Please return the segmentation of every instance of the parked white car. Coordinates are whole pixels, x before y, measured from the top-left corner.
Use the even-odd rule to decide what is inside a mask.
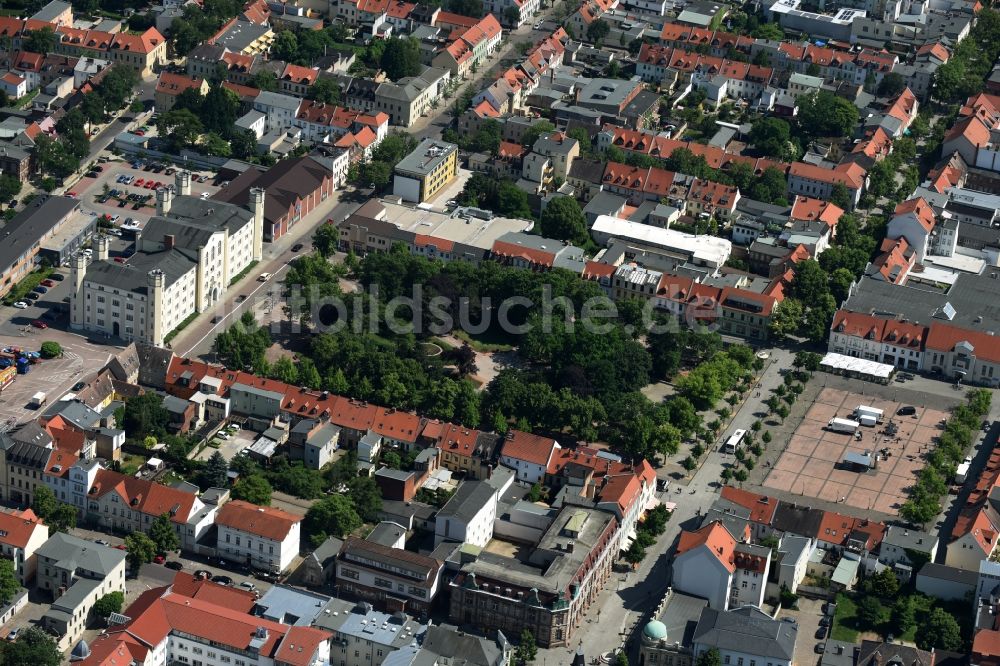
[[[26,309],[30,306],[27,302],[23,301],[18,301],[13,304],[13,308],[20,309]]]

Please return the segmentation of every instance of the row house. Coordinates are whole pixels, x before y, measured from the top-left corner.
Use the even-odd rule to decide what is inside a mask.
[[[735,212],[737,204],[740,198],[740,193],[737,187],[700,179],[694,179],[686,198],[685,214],[707,219],[714,217],[720,220],[729,220]]]
[[[473,98],[473,112],[477,118],[496,117],[504,113],[512,113],[521,106],[529,94],[536,89],[542,76],[561,66],[565,57],[564,40],[568,39],[565,29],[560,27],[551,35],[542,40],[526,54],[524,60],[506,70],[489,86]]]
[[[448,70],[453,78],[467,78],[470,73],[486,61],[498,48],[502,39],[502,28],[496,18],[488,13],[485,17],[466,29],[442,51],[433,58],[432,66]]]
[[[194,493],[166,486],[147,480],[104,469],[90,461],[81,461],[70,470],[71,504],[83,508],[81,514],[85,520],[109,530],[124,532],[147,532],[154,519],[167,514],[178,536],[182,549],[194,552],[196,543],[213,525],[216,507],[204,504]]]
[[[669,22],[664,24],[659,37],[659,44],[666,47],[684,50],[696,49],[700,52],[705,52],[709,55],[719,58],[725,57],[734,50],[749,56],[755,40],[748,36],[704,28],[694,27]]]
[[[835,186],[841,185],[846,188],[852,208],[859,202],[867,183],[867,173],[861,166],[853,162],[845,162],[837,165],[832,169],[802,162],[795,162],[789,167],[787,184],[789,193],[827,200],[831,198]]]
[[[928,333],[927,327],[913,323],[891,319],[879,318],[871,315],[840,310],[836,314],[832,323],[828,347],[830,351],[845,355],[889,364],[912,371],[924,370],[924,358],[925,346]]]
[[[979,597],[989,597],[995,584],[992,576],[987,575],[997,552],[997,536],[1000,532],[1000,509],[997,505],[996,489],[1000,480],[1000,450],[993,449],[959,512],[947,545],[945,565],[973,572],[980,572]]]
[[[364,147],[364,157],[368,159],[372,150],[384,139],[388,132],[389,118],[385,113],[366,114],[359,111],[311,100],[302,100],[290,125],[302,129],[303,139],[319,143],[324,142],[336,143],[336,140],[347,135],[354,135]]]
[[[306,97],[311,87],[316,81],[319,75],[319,67],[305,67],[288,63],[278,77],[278,87],[281,92],[291,95],[301,97]]]
[[[675,173],[655,167],[640,168],[614,162],[607,162],[605,168],[602,180],[604,189],[613,193],[620,194],[637,203],[645,200],[656,201],[671,195],[671,189],[676,177]]]
[[[167,39],[152,27],[139,34],[124,32],[113,33],[80,29],[64,26],[55,27],[56,37],[55,52],[64,55],[90,57],[97,55],[112,62],[128,65],[144,77],[153,73],[154,68],[164,64],[167,58]]]

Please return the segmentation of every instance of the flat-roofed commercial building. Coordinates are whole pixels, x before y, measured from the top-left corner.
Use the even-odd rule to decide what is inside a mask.
[[[458,175],[458,164],[457,160],[458,146],[454,144],[427,138],[420,143],[417,148],[395,166],[393,192],[405,201],[421,203],[431,198]]]

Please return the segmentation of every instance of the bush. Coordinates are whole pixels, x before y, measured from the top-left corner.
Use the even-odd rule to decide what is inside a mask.
[[[57,342],[53,341],[47,341],[42,343],[40,349],[40,353],[43,358],[48,359],[56,358],[61,356],[63,352],[61,345]]]

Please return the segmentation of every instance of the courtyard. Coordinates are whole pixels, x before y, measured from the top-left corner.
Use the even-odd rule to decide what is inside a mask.
[[[938,431],[938,424],[949,415],[945,411],[914,405],[916,413],[908,416],[896,416],[897,409],[906,404],[876,396],[862,395],[841,389],[826,387],[821,390],[765,480],[764,487],[797,495],[842,503],[859,509],[897,515],[906,498],[906,491],[924,465],[923,457]],[[861,404],[884,410],[884,421],[873,427],[860,427],[861,439],[856,439],[854,435],[826,430],[827,423],[834,418],[847,418]],[[848,453],[863,454],[867,452],[875,455],[877,461],[872,469],[862,472],[845,469],[841,462]],[[898,432],[890,436],[885,429],[891,422],[898,426]]]

